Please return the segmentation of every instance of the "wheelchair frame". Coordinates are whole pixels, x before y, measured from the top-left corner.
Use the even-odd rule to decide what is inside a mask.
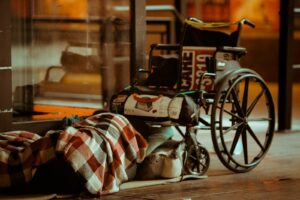
[[[225,167],[232,171],[237,173],[250,171],[260,163],[266,154],[271,144],[274,135],[275,117],[275,111],[272,96],[267,85],[261,76],[253,70],[241,67],[239,61],[242,56],[246,54],[246,49],[242,47],[238,46],[240,33],[244,24],[254,28],[256,26],[247,19],[243,19],[237,22],[237,29],[229,35],[228,34],[225,42],[220,38],[213,42],[211,36],[209,41],[205,38],[200,38],[206,44],[195,45],[193,39],[185,36],[190,28],[195,29],[198,35],[203,33],[202,27],[209,25],[195,18],[189,18],[185,22],[181,44],[170,45],[166,44],[155,44],[151,45],[149,60],[149,70],[140,70],[141,73],[150,73],[154,70],[153,65],[154,51],[158,50],[166,52],[177,51],[179,63],[178,78],[175,85],[160,86],[155,84],[151,88],[151,83],[145,86],[138,83],[130,86],[125,92],[142,94],[145,93],[158,95],[172,93],[190,96],[200,109],[204,109],[205,114],[210,116],[208,119],[202,116],[201,112],[197,113],[199,124],[188,124],[172,123],[184,139],[186,146],[184,165],[185,173],[192,174],[203,174],[208,170],[210,162],[210,157],[208,152],[196,137],[198,130],[203,129],[198,125],[200,124],[204,125],[205,129],[211,129],[211,137],[214,149],[219,159]],[[215,50],[212,56],[206,57],[205,63],[206,67],[206,71],[202,73],[199,78],[199,84],[192,88],[188,88],[182,89],[182,62],[183,57],[182,53],[185,46],[210,47],[214,47]],[[206,77],[213,80],[213,89],[207,90],[200,85]],[[111,111],[125,114],[115,109],[112,100]],[[210,36],[214,33],[219,34],[219,32],[204,30]],[[178,127],[183,125],[187,128],[185,133]],[[219,24],[208,24],[214,27],[221,25]]]

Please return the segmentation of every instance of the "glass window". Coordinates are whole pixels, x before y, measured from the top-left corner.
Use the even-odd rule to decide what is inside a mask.
[[[43,0],[11,0],[12,24],[12,78],[14,121],[50,119],[56,119],[74,115],[90,115],[96,110],[105,108],[112,94],[129,83],[129,56],[130,52],[129,31],[130,14],[129,7],[129,1],[119,0]],[[128,9],[118,9],[123,7]]]

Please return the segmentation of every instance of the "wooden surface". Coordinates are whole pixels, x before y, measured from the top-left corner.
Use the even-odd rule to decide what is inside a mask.
[[[163,199],[171,200],[175,199],[182,200],[197,199],[206,200],[223,199],[221,200],[250,199],[261,199],[265,200],[270,199],[274,200],[289,199],[300,199],[300,85],[298,84],[293,86],[293,121],[292,130],[284,132],[276,132],[270,149],[266,156],[258,166],[250,172],[237,174],[226,169],[220,162],[217,157],[213,152],[209,134],[203,133],[202,138],[203,142],[210,152],[211,159],[211,163],[207,173],[208,177],[204,179],[194,180],[188,180],[180,182],[163,185],[150,186],[133,189],[122,190],[114,194],[103,196],[99,199],[104,200],[115,200],[120,199],[124,200],[137,199]],[[278,92],[277,84],[270,84],[270,88],[274,98],[275,104],[277,106]],[[0,199],[7,199],[7,197],[0,195]],[[45,198],[45,195],[40,196]],[[91,199],[96,199],[98,198],[88,198]]]
[[[231,172],[224,168],[214,154],[211,154],[212,162],[207,174],[208,178],[205,179],[185,181],[166,185],[152,186],[141,188],[124,190],[114,194],[100,197],[102,200],[131,199],[180,199],[184,200],[191,199],[220,199],[224,200],[229,199],[288,199],[300,199],[300,135],[300,131],[285,133],[276,133],[273,143],[269,152],[260,165],[253,170],[247,173],[236,174]]]

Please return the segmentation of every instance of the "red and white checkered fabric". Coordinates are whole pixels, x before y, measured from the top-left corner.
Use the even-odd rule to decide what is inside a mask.
[[[8,187],[23,184],[28,182],[32,179],[35,169],[42,164],[56,157],[56,153],[62,153],[75,172],[81,175],[85,181],[86,189],[91,193],[97,195],[117,192],[121,183],[128,180],[127,169],[137,162],[141,162],[145,157],[148,144],[141,134],[135,130],[126,118],[120,115],[109,113],[102,113],[87,118],[79,122],[67,127],[61,131],[50,131],[43,137],[36,134],[24,131],[16,131],[0,133],[0,187]]]

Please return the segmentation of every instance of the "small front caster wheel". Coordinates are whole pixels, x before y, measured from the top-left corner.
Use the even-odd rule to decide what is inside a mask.
[[[204,147],[199,144],[195,145],[190,145],[187,150],[187,154],[185,166],[185,170],[187,174],[196,175],[202,175],[206,173],[209,167],[210,161],[209,153],[208,152],[205,147]]]

